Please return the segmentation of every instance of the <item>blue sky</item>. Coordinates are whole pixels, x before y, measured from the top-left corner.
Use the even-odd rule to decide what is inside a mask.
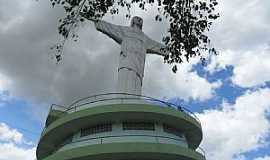
[[[269,0],[219,0],[220,4],[218,9],[222,17],[214,24],[210,34],[213,44],[219,50],[219,55],[211,57],[207,66],[201,66],[196,58],[188,64],[181,65],[176,75],[171,72],[171,66],[164,64],[161,57],[151,55],[147,56],[143,89],[144,95],[168,100],[186,107],[195,112],[203,125],[204,139],[201,145],[205,150],[208,160],[270,160],[270,53],[270,21]],[[49,107],[53,103],[66,105],[79,98],[100,93],[114,92],[116,84],[116,70],[119,58],[114,54],[119,52],[119,47],[111,40],[96,31],[91,23],[83,25],[78,31],[81,40],[77,43],[68,43],[65,49],[64,60],[60,65],[56,65],[51,58],[49,47],[60,38],[57,34],[57,18],[63,15],[61,9],[52,9],[48,1],[18,0],[10,1],[0,0],[0,154],[0,160],[35,160],[35,149],[46,118]],[[133,13],[143,17],[145,23],[143,31],[155,40],[160,40],[166,29],[165,25],[157,24],[151,16],[155,12],[151,9],[146,13],[140,12],[135,9]],[[126,26],[129,22],[120,16],[112,18],[108,15],[105,20]]]

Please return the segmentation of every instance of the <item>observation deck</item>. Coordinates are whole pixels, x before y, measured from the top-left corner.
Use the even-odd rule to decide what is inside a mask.
[[[37,149],[37,160],[85,160],[89,159],[100,160],[171,160],[205,160],[204,152],[199,146],[202,139],[202,131],[200,122],[196,115],[187,109],[173,104],[149,97],[129,94],[115,93],[107,93],[88,97],[81,99],[66,107],[52,104]]]

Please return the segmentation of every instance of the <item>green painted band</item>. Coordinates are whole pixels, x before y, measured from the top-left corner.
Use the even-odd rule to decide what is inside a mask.
[[[177,159],[186,160],[205,160],[205,157],[199,153],[193,150],[175,145],[169,144],[144,143],[143,143],[113,143],[109,144],[102,144],[86,146],[68,150],[55,153],[48,157],[42,160],[83,160],[87,159],[96,160],[111,160],[132,159],[143,159],[166,160],[173,160]]]

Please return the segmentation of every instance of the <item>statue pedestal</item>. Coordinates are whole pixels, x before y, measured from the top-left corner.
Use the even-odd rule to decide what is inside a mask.
[[[52,116],[56,118],[50,120],[43,132],[37,148],[37,160],[54,160],[58,159],[65,160],[71,159],[76,160],[83,159],[104,160],[108,159],[112,160],[137,159],[173,160],[178,159],[205,160],[204,154],[196,151],[202,139],[202,133],[201,124],[194,114],[186,112],[184,108],[180,110],[175,106],[159,100],[142,96],[137,98],[137,103],[134,98],[131,104],[124,94],[122,98],[117,99],[108,97],[115,97],[115,94],[104,94],[102,95],[92,96],[78,101],[72,105],[65,111],[61,110],[57,107],[52,106],[48,116],[48,118]],[[59,115],[54,115],[59,112]]]

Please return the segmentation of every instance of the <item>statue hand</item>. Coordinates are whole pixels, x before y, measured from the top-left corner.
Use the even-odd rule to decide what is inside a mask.
[[[95,23],[99,20],[91,17],[88,17],[85,13],[81,12],[80,11],[80,16],[91,21],[95,22]]]

